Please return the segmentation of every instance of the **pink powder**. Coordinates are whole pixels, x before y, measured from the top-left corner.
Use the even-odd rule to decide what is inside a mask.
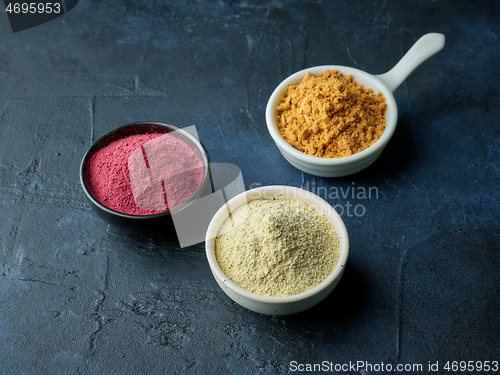
[[[122,213],[136,215],[149,215],[163,212],[184,203],[194,194],[201,184],[204,173],[204,161],[198,148],[176,131],[167,134],[162,133],[133,134],[115,140],[95,152],[89,160],[87,178],[90,189],[95,198],[102,204],[111,209]]]

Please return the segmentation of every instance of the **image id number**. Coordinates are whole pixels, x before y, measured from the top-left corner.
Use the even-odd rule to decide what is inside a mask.
[[[57,13],[55,14],[61,13],[61,4],[56,2],[54,3],[35,3],[8,3],[6,8],[6,12],[9,13],[19,14],[21,13],[26,14],[30,13],[33,14],[37,13],[40,14],[45,13],[43,14]]]
[[[499,369],[499,361],[447,361],[444,366],[444,370],[449,371],[457,372],[458,371],[462,372],[466,371],[468,372],[483,371],[487,372],[492,371],[496,373]]]

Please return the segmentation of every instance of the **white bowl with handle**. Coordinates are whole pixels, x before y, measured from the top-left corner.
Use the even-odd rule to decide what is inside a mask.
[[[398,117],[397,105],[393,93],[408,76],[421,64],[430,57],[438,52],[444,47],[445,39],[444,35],[437,33],[431,33],[423,36],[417,41],[397,64],[388,72],[378,75],[373,75],[354,68],[337,65],[325,65],[308,68],[293,74],[280,83],[271,95],[266,108],[266,120],[268,131],[284,158],[291,164],[300,170],[313,175],[324,177],[340,177],[350,175],[360,171],[372,164],[380,155],[393,135],[396,128]],[[381,92],[385,96],[387,107],[385,113],[386,127],[382,135],[374,144],[354,155],[338,158],[324,158],[308,155],[298,150],[285,141],[281,135],[279,129],[277,108],[281,101],[283,94],[289,85],[298,85],[307,73],[317,75],[326,70],[337,70],[345,76],[352,75],[354,81],[364,86],[365,89],[371,88],[375,93]]]

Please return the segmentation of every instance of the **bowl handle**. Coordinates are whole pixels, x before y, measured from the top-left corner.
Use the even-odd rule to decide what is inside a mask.
[[[385,73],[375,76],[384,83],[391,92],[394,92],[407,77],[420,65],[429,58],[438,52],[444,47],[445,41],[445,35],[438,33],[429,33],[421,37],[392,69]]]

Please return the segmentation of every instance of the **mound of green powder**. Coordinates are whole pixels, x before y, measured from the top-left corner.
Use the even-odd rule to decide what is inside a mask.
[[[262,200],[253,201],[239,208],[223,223],[215,240],[215,253],[216,259],[223,273],[237,285],[253,293],[269,296],[285,296],[294,295],[310,290],[324,281],[333,270],[338,262],[340,249],[337,234],[328,219],[314,208],[302,202],[291,200]]]

